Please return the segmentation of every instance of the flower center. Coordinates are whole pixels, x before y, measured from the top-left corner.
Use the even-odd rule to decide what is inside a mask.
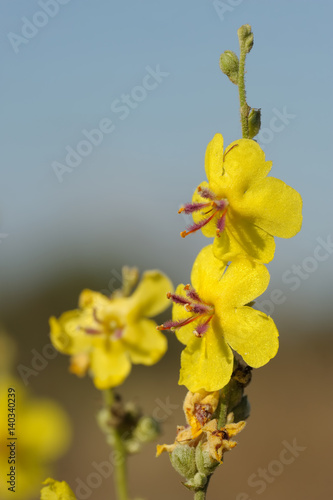
[[[182,213],[189,214],[203,210],[202,213],[203,219],[198,222],[190,226],[184,231],[180,233],[183,238],[192,233],[200,229],[210,222],[215,216],[216,222],[216,233],[219,237],[225,226],[225,219],[229,203],[227,199],[219,199],[210,189],[199,186],[197,189],[201,197],[210,201],[199,203],[201,202],[188,203],[181,207],[178,213]]]
[[[175,304],[183,305],[186,311],[192,314],[187,318],[183,320],[177,321],[170,320],[157,327],[158,330],[167,330],[169,329],[173,331],[191,323],[197,320],[199,320],[196,325],[195,329],[193,331],[194,335],[200,338],[205,334],[208,329],[210,322],[214,315],[214,306],[203,301],[193,287],[188,285],[184,286],[185,296],[168,293],[167,296]]]
[[[89,327],[83,327],[83,329],[86,333],[91,335],[106,334],[109,338],[113,340],[117,340],[121,338],[123,334],[124,326],[120,325],[119,318],[113,315],[111,316],[109,315],[101,319],[98,316],[96,308],[93,311],[93,318],[95,322],[95,326]]]

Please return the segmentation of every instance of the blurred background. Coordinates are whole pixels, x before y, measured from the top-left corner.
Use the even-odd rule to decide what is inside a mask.
[[[273,160],[272,175],[280,178],[303,194],[303,231],[291,240],[277,240],[276,258],[269,266],[272,283],[256,305],[274,318],[280,331],[281,348],[278,355],[265,369],[256,371],[248,392],[253,409],[247,428],[238,438],[239,444],[213,478],[208,498],[228,498],[237,500],[289,498],[307,500],[333,495],[333,486],[329,471],[333,436],[329,425],[332,417],[332,358],[331,315],[333,260],[332,207],[332,163],[329,151],[332,138],[332,4],[327,1],[305,1],[208,0],[160,1],[18,0],[0,5],[2,88],[1,96],[2,186],[0,199],[1,323],[19,347],[14,373],[20,378],[17,366],[33,367],[34,360],[48,343],[48,317],[76,307],[79,292],[86,287],[108,293],[120,286],[121,265],[136,265],[140,270],[160,268],[176,283],[188,282],[195,255],[209,241],[200,235],[181,239],[179,233],[189,221],[176,213],[181,204],[190,200],[194,189],[204,178],[204,153],[215,132],[222,132],[227,144],[241,136],[237,90],[219,70],[219,56],[226,49],[238,51],[237,29],[244,23],[251,24],[256,40],[247,60],[247,89],[249,106],[262,108],[262,130],[257,138],[268,160]],[[73,422],[73,446],[58,464],[54,477],[68,481],[74,489],[94,471],[92,463],[105,461],[110,453],[94,420],[102,400],[89,379],[79,380],[67,372],[68,358],[59,354],[27,379],[29,389],[37,396],[54,398],[68,411]],[[124,398],[141,402],[151,413],[169,398],[174,408],[166,413],[162,442],[173,443],[176,427],[184,422],[181,406],[186,390],[177,385],[181,348],[169,332],[170,348],[164,359],[153,368],[137,367],[121,389]],[[130,460],[131,491],[145,498],[190,498],[164,455],[156,461],[154,444],[146,446],[144,455]],[[81,498],[110,499],[111,477]],[[278,457],[287,444],[297,443],[294,462],[282,465]],[[261,468],[269,471],[266,479],[258,479]]]

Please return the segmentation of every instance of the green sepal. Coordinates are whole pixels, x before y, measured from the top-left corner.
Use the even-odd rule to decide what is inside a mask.
[[[199,472],[197,472],[194,477],[189,480],[185,483],[183,483],[188,489],[196,491],[198,490],[202,490],[207,483],[208,480],[207,477]]]
[[[261,110],[259,109],[252,108],[249,114],[248,118],[249,138],[251,139],[253,138],[259,133],[261,125]]]
[[[202,449],[202,446],[200,442],[196,449],[196,456],[195,456],[197,468],[199,473],[200,473],[207,477],[211,475],[220,464],[220,463],[210,457],[209,452]]]
[[[179,445],[170,453],[170,460],[172,465],[177,472],[188,480],[194,477],[197,472],[195,457],[195,449],[187,445]]]
[[[238,56],[233,52],[227,49],[220,57],[220,68],[223,73],[227,75],[231,82],[237,85],[238,83],[239,61]]]

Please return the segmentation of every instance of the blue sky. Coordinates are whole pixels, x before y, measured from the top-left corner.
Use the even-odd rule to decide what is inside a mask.
[[[332,162],[329,150],[332,139],[332,39],[331,32],[332,6],[330,2],[231,0],[222,3],[208,0],[156,1],[16,0],[3,3],[0,24],[1,33],[2,89],[1,95],[2,183],[0,202],[0,256],[2,271],[1,296],[9,292],[22,294],[76,265],[103,273],[107,284],[115,261],[146,268],[160,267],[178,281],[188,281],[194,257],[207,240],[199,236],[183,240],[178,236],[186,221],[176,213],[182,203],[190,200],[194,189],[204,178],[203,162],[206,146],[216,132],[222,132],[227,143],[240,137],[237,90],[219,70],[219,55],[226,49],[238,51],[237,28],[245,23],[252,24],[256,44],[247,59],[248,104],[262,109],[263,132],[260,141],[268,159],[273,161],[272,173],[297,189],[304,199],[304,222],[302,232],[292,240],[278,240],[276,258],[269,268],[272,274],[270,290],[281,289],[287,299],[281,308],[303,310],[306,302],[309,321],[325,306],[332,281],[333,255],[323,247],[321,260],[314,256],[316,248],[332,236]],[[84,152],[77,166],[57,177],[53,165],[65,164],[66,153],[78,148]],[[303,275],[295,292],[282,276],[289,271],[294,276],[294,266],[301,266]],[[96,144],[85,150],[82,141],[102,123],[107,133],[94,135]],[[283,115],[278,132],[271,129],[274,118]]]

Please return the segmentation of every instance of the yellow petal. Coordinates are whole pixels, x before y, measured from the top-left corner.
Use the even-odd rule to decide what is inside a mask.
[[[168,292],[172,292],[173,286],[169,278],[158,270],[151,270],[144,273],[141,281],[135,291],[129,299],[131,302],[130,318],[147,316],[152,317],[164,311],[170,304],[170,302],[166,296]]]
[[[169,445],[165,444],[161,445],[157,445],[156,450],[156,457],[158,457],[165,451],[169,453],[170,453],[174,450],[178,443],[176,442],[173,444]]]
[[[213,330],[209,330],[202,339],[194,337],[183,351],[181,357],[181,366],[179,384],[184,385],[192,392],[197,392],[202,388],[210,392],[216,391],[220,389],[229,382],[233,368],[233,355],[231,350],[227,345],[221,335],[217,335]]]
[[[154,321],[146,319],[141,319],[134,323],[128,324],[123,334],[122,342],[128,352],[132,362],[147,365],[151,365],[157,362],[163,356],[167,349],[167,341],[165,336],[161,332],[156,329],[156,324]]]
[[[216,292],[216,287],[220,287],[221,279],[226,268],[226,264],[214,256],[213,251],[213,245],[208,245],[201,250],[194,263],[191,274],[191,281],[193,286],[206,302],[213,304],[214,302],[215,295],[221,292]]]
[[[270,277],[268,270],[264,265],[245,258],[240,258],[231,263],[219,283],[215,290],[215,301],[214,299],[215,310],[218,315],[220,314],[223,320],[225,310],[229,309],[233,310],[235,306],[242,306],[254,300],[265,291],[269,283]]]
[[[117,386],[122,384],[131,371],[131,364],[129,360],[129,357],[121,341],[115,341],[109,340],[108,344],[106,344],[104,349],[100,348],[95,348],[91,354],[91,369],[94,379],[94,383],[97,388],[101,390]]]
[[[88,308],[103,309],[108,307],[111,301],[109,298],[99,292],[96,292],[88,289],[84,289],[81,293],[79,299],[79,304],[80,308]]]
[[[269,360],[275,356],[278,350],[278,331],[272,319],[261,312],[245,306],[234,309],[236,310],[225,315],[223,324],[225,340],[233,349],[241,355],[246,363],[255,368],[265,365]]]
[[[74,374],[80,377],[82,377],[87,373],[90,363],[90,356],[88,353],[84,352],[72,356],[70,362],[70,366],[69,371]]]
[[[250,219],[237,216],[229,209],[227,214],[225,230],[214,241],[214,253],[217,258],[225,262],[231,261],[240,256],[250,257],[264,263],[268,263],[273,259],[275,250],[275,242],[273,237],[264,230],[253,223]]]
[[[209,184],[218,178],[222,175],[223,165],[223,138],[221,134],[215,134],[214,138],[210,142],[207,147],[206,151],[205,160],[205,169],[207,177]]]
[[[247,139],[240,139],[230,144],[226,149],[224,156],[224,161],[223,168],[224,170],[222,183],[230,189],[243,194],[252,184],[261,180],[268,174],[272,166],[272,162],[265,160],[265,155],[263,151],[255,141]],[[210,187],[215,190],[213,183]]]
[[[229,437],[230,438],[236,435],[243,430],[246,424],[246,422],[244,421],[240,421],[236,423],[234,423],[226,424],[224,428],[227,432]]]
[[[50,337],[53,344],[57,350],[63,353],[72,355],[80,352],[89,350],[94,340],[92,335],[87,335],[82,328],[87,327],[91,327],[93,322],[93,317],[90,318],[85,314],[78,310],[74,310],[63,313],[58,321],[55,317],[51,317],[49,321],[50,325]]]
[[[279,179],[269,177],[252,185],[237,204],[237,209],[246,216],[252,218],[255,224],[269,233],[274,236],[286,238],[292,237],[300,230],[302,222],[302,199],[299,193]]]
[[[77,500],[73,492],[65,481],[60,482],[49,478],[43,482],[44,486],[41,491],[41,500]]]

